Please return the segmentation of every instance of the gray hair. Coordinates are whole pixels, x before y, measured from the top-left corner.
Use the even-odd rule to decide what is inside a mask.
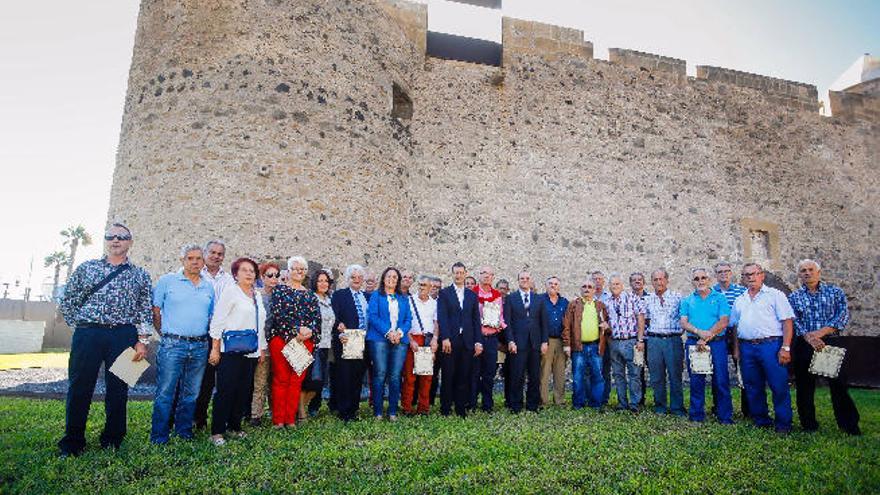
[[[193,243],[189,243],[185,245],[180,249],[180,258],[185,258],[188,253],[194,251],[199,251],[204,258],[204,249],[198,244]]]
[[[223,247],[224,252],[225,254],[226,249],[226,247],[225,242],[219,239],[214,239],[205,243],[204,247],[203,252],[207,252],[210,251],[211,246],[214,245],[218,245]]]
[[[744,264],[742,268],[743,272],[746,268],[751,267],[755,267],[758,269],[759,273],[763,273],[764,271],[763,267],[758,263],[754,262],[749,262],[745,264]]]
[[[605,277],[605,275],[602,271],[598,270],[591,272],[591,277],[594,277],[598,275]]]
[[[713,268],[717,271],[719,267],[726,266],[732,269],[733,267],[732,263],[728,262],[729,261],[722,260],[715,264]]]
[[[346,281],[350,281],[352,277],[355,273],[359,273],[363,276],[365,276],[365,271],[364,267],[358,264],[352,264],[347,266],[344,272],[344,277]]]
[[[442,278],[439,276],[434,276],[432,277],[431,278],[432,282],[437,282],[442,284]]]
[[[294,264],[301,264],[304,268],[308,268],[308,262],[304,257],[300,256],[291,256],[287,262],[287,266],[288,270],[292,270]]]
[[[703,267],[696,267],[691,269],[691,274],[692,276],[696,274],[698,272],[704,272],[708,276],[710,272],[707,268]]]
[[[664,268],[658,268],[653,271],[652,272],[652,279],[654,274],[659,272],[663,274],[666,279],[668,280],[669,276],[669,275],[668,271]]]
[[[815,265],[815,266],[817,270],[821,270],[821,265],[816,261],[812,259],[807,258],[802,260],[798,263],[796,267],[798,272],[804,265],[811,264]]]
[[[560,281],[559,277],[554,275],[545,279],[545,285],[549,283],[551,280],[555,279],[558,281]]]
[[[420,274],[417,279],[417,282],[421,284],[421,283],[425,283],[432,282],[436,277],[426,274]]]
[[[130,229],[125,225],[119,222],[113,222],[107,229],[108,232],[113,227],[124,229],[130,236],[134,236],[133,235]]]
[[[609,285],[614,279],[619,279],[621,283],[625,285],[625,283],[623,277],[620,273],[614,272],[608,276]]]
[[[644,282],[645,278],[645,277],[643,273],[641,272],[632,272],[629,277],[629,281],[631,282],[634,277],[641,277],[643,280]]]

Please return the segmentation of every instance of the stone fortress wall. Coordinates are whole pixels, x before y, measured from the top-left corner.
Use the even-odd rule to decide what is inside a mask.
[[[851,297],[852,334],[877,335],[880,322],[878,237],[880,128],[872,95],[858,95],[839,119],[819,116],[816,87],[717,67],[697,66],[697,78],[687,77],[685,61],[631,50],[611,49],[609,61],[593,59],[593,46],[579,30],[504,17],[502,27],[503,62],[501,68],[426,57],[427,7],[402,1],[142,0],[108,218],[127,222],[137,234],[133,256],[156,276],[175,267],[178,247],[188,241],[220,237],[228,241],[228,260],[241,255],[276,259],[298,254],[336,270],[356,261],[379,271],[389,264],[446,275],[452,261],[495,265],[497,274],[512,277],[525,266],[539,282],[553,273],[562,277],[564,292],[572,295],[588,270],[632,272],[666,266],[674,289],[689,290],[689,268],[725,259],[738,263],[755,258],[793,287],[797,259],[812,256],[823,263],[826,278],[842,285]]]

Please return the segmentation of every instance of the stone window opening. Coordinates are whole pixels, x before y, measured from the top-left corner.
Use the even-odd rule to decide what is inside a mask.
[[[413,112],[413,103],[407,91],[396,82],[392,84],[392,107],[391,116],[398,119],[408,120],[412,118]]]
[[[782,269],[780,254],[780,235],[779,226],[772,222],[751,218],[742,218],[741,227],[744,260],[761,264],[766,269]]]

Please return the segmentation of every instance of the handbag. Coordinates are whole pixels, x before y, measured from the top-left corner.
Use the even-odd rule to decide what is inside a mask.
[[[225,331],[222,335],[222,339],[224,346],[224,352],[232,354],[250,354],[257,351],[258,347],[258,337],[257,333],[259,314],[258,306],[254,294],[253,299],[255,311],[255,329],[231,330]]]

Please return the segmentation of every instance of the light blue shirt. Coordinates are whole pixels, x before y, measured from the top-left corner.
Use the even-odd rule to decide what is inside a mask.
[[[763,285],[760,290],[753,299],[748,292],[741,294],[735,301],[731,313],[731,325],[737,325],[737,338],[751,340],[772,337],[779,337],[783,336],[782,321],[794,318],[794,313],[786,295],[777,289]]]
[[[695,291],[681,302],[680,311],[680,317],[687,317],[689,323],[700,330],[709,330],[721,317],[730,315],[730,307],[726,299],[725,295],[713,289],[709,292],[705,298],[701,297],[699,293]],[[723,336],[727,332],[725,327],[717,336]]]
[[[650,324],[647,332],[651,334],[666,335],[682,334],[680,323],[680,307],[682,299],[682,295],[676,291],[667,290],[661,296],[654,293],[650,294],[644,299],[644,303],[646,312],[646,318],[650,319]]]
[[[153,291],[153,306],[160,308],[162,318],[161,333],[166,334],[173,334],[190,337],[203,336],[207,334],[211,315],[213,311],[215,294],[213,284],[200,275],[199,285],[195,285],[181,272],[167,273],[159,279]]]

